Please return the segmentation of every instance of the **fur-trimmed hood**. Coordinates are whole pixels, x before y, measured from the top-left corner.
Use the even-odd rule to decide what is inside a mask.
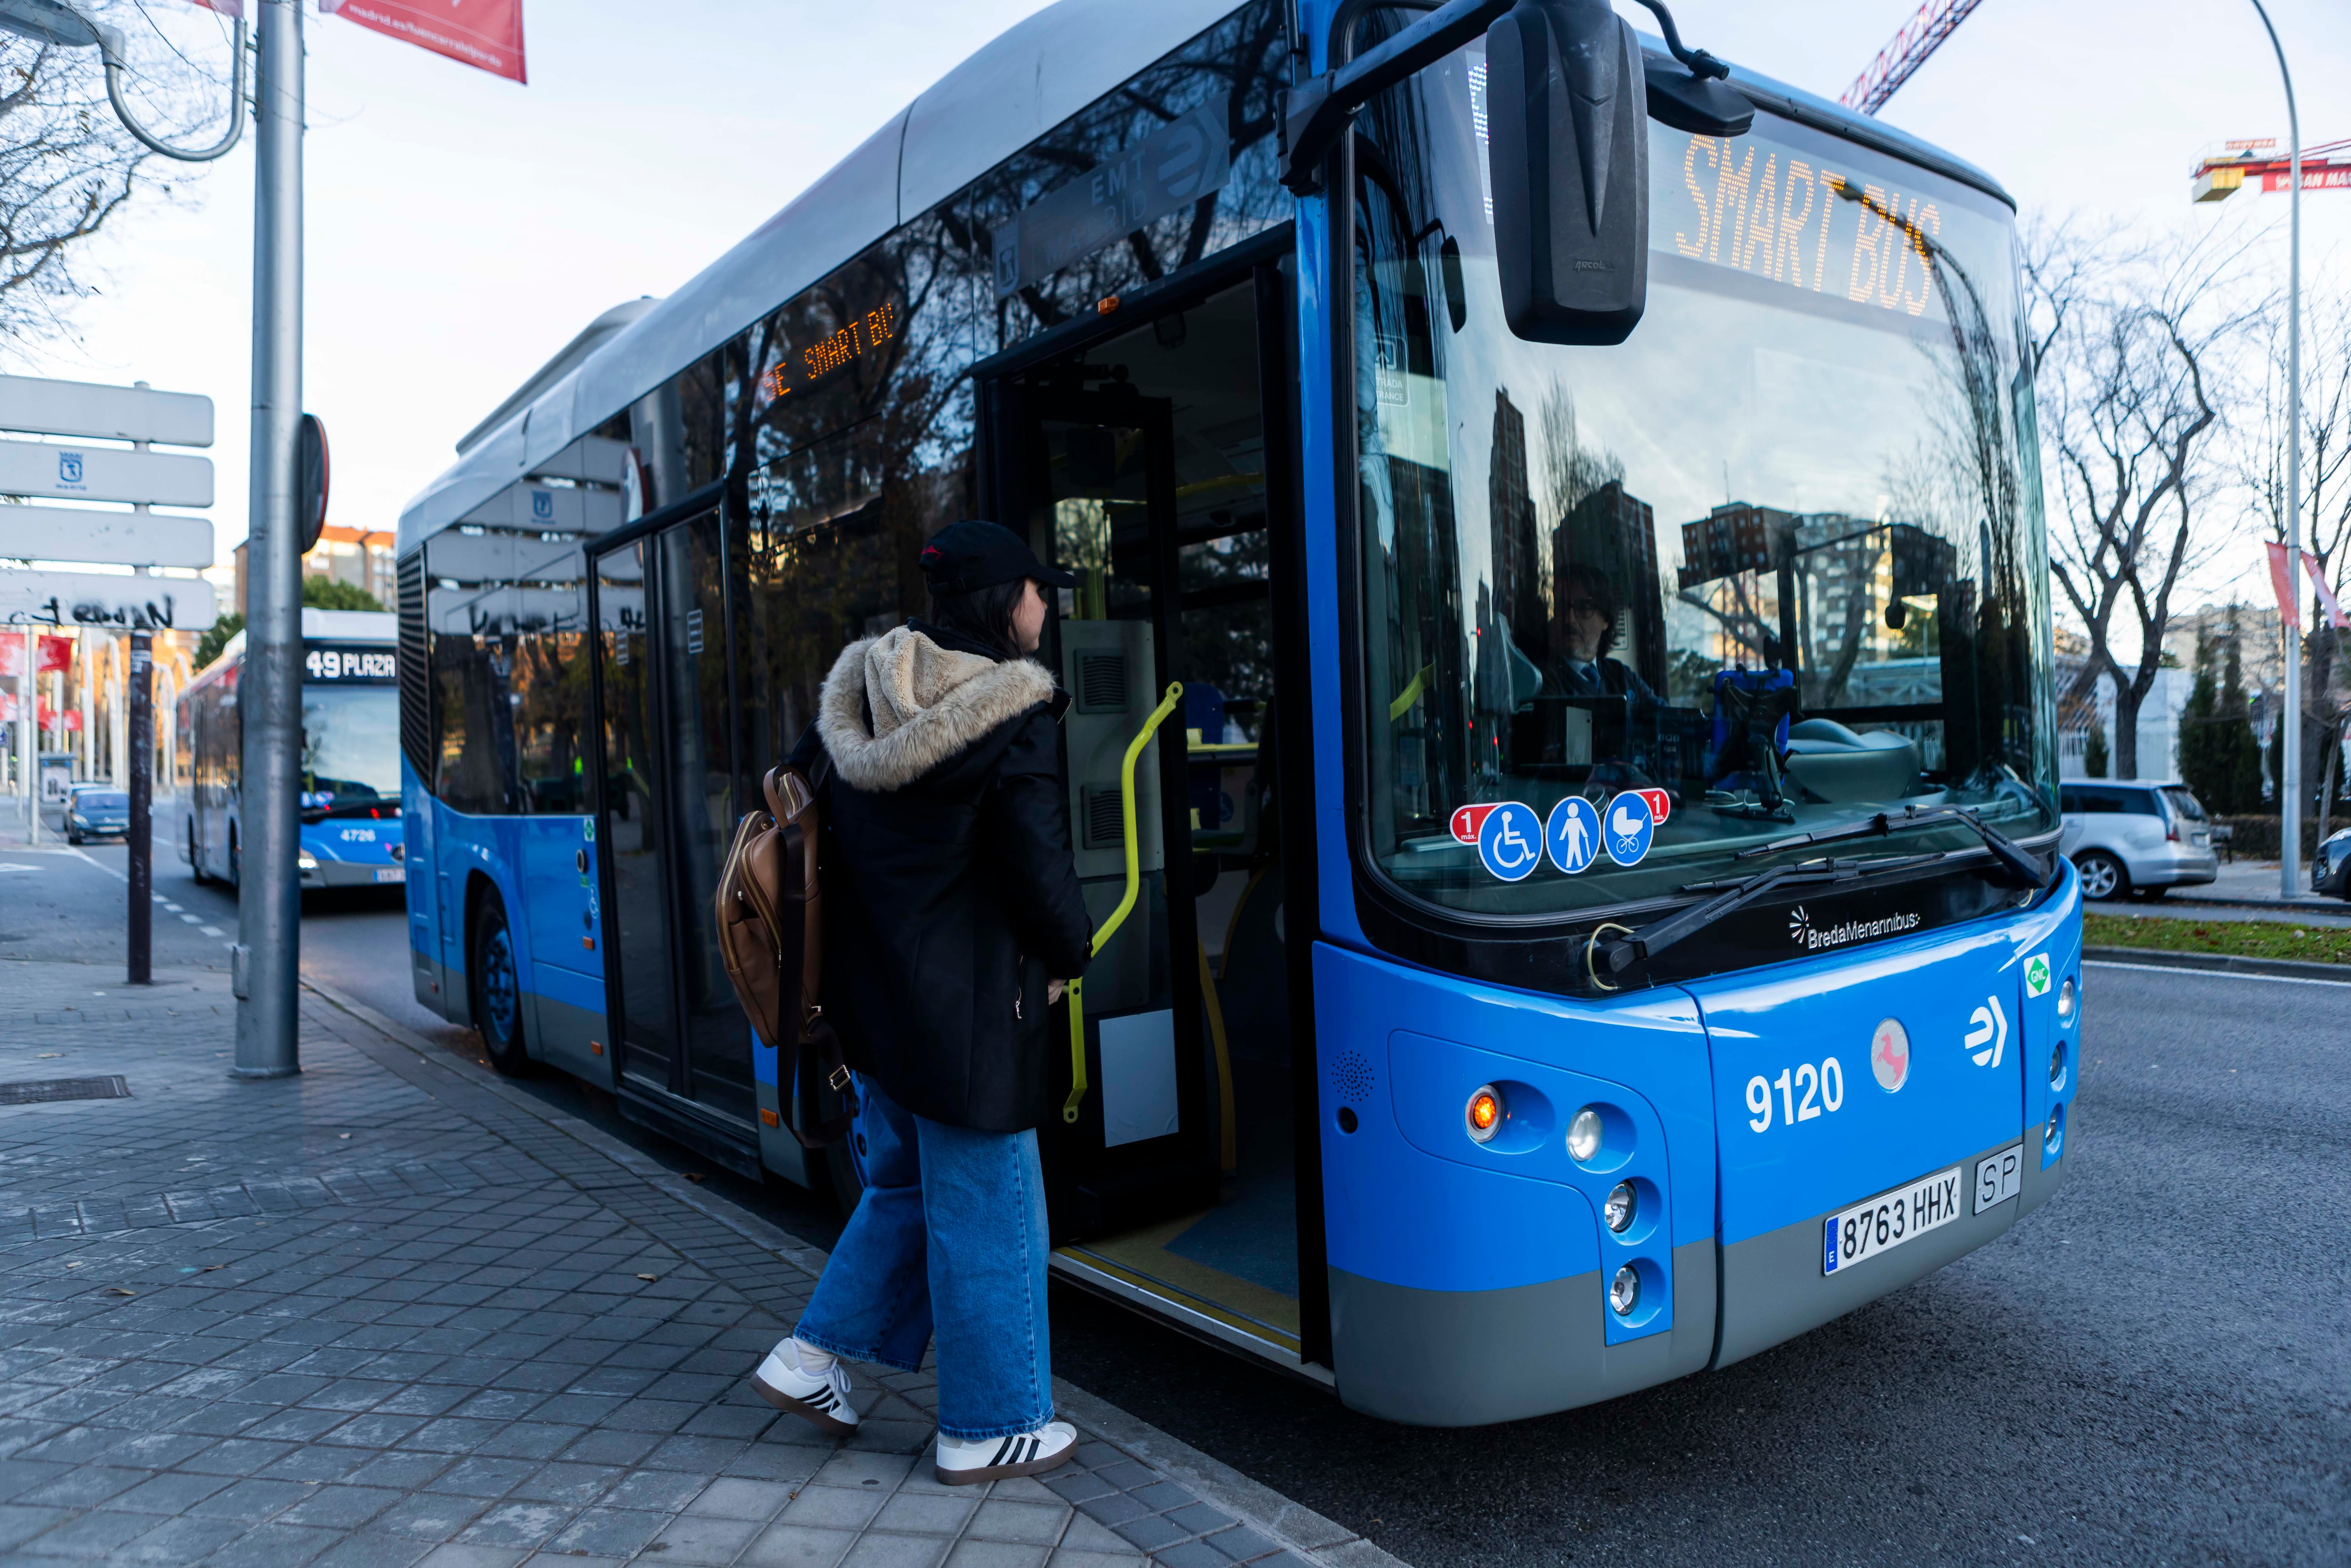
[[[879,637],[853,643],[844,649],[822,685],[818,720],[819,736],[841,779],[855,789],[872,792],[893,791],[914,782],[1007,722],[1053,697],[1053,680],[1045,668],[1029,658],[1000,662],[941,646],[913,627],[902,626]]]

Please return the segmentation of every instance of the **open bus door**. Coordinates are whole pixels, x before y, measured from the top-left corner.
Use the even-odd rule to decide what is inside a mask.
[[[1321,1275],[1319,1197],[1301,1226],[1293,1049],[1311,1049],[1291,1027],[1276,795],[1274,562],[1290,547],[1286,455],[1290,432],[1270,360],[1264,318],[1284,297],[1276,262],[1237,267],[1118,319],[1082,342],[1012,353],[980,370],[986,493],[994,516],[1076,577],[1042,653],[1072,700],[1062,727],[1076,867],[1098,929],[1126,889],[1123,757],[1173,681],[1184,694],[1137,762],[1134,794],[1139,893],[1133,909],[1088,969],[1077,1039],[1063,1004],[1053,1019],[1059,1089],[1042,1139],[1057,1273],[1293,1368],[1324,1343],[1322,1280],[1301,1281],[1301,1259]]]
[[[717,880],[739,809],[732,665],[727,632],[726,542],[716,501],[689,497],[673,514],[597,545],[590,567],[601,768],[596,824],[608,945],[605,967],[615,1089],[622,1112],[747,1176],[760,1174],[751,1034],[725,973],[710,922]]]

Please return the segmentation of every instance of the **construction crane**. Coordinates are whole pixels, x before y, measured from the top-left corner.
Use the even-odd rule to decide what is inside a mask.
[[[1928,0],[1839,99],[1843,106],[1874,117],[1888,99],[1922,67],[1951,32],[1975,10],[1981,0]]]
[[[2286,191],[2292,179],[2292,159],[2279,154],[2276,138],[2232,140],[2200,153],[2191,170],[2191,201],[2198,203],[2218,202],[2233,194],[2251,179],[2258,179],[2257,189],[2266,192]],[[2305,191],[2351,188],[2351,139],[2303,149],[2302,157],[2302,188]]]

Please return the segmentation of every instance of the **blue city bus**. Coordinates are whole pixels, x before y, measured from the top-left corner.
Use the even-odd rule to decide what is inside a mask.
[[[303,608],[302,768],[298,875],[303,890],[403,883],[405,847],[399,826],[403,782],[398,744],[397,619],[392,613]],[[238,883],[241,877],[241,731],[237,704],[246,637],[241,631],[231,637],[219,655],[192,679],[177,703],[175,777],[182,779],[177,845],[196,880]]]
[[[1893,129],[1746,71],[1695,89],[1663,43],[1637,41],[1613,202],[1643,284],[1630,332],[1546,320],[1525,256],[1531,12],[1459,0],[1436,15],[1318,0],[1061,0],[981,49],[675,294],[602,316],[480,424],[400,521],[398,572],[411,955],[420,999],[477,1028],[502,1068],[543,1062],[610,1090],[625,1113],[735,1171],[857,1192],[854,1142],[810,1157],[791,1131],[829,1108],[745,1023],[713,941],[713,894],[734,827],[808,723],[838,650],[920,612],[923,540],[960,516],[998,518],[1072,573],[1041,655],[1073,700],[1062,727],[1076,866],[1099,922],[1139,877],[1141,898],[1092,962],[1042,1130],[1057,1276],[1409,1423],[1483,1424],[1567,1408],[1744,1358],[1877,1298],[1990,1241],[2057,1186],[2079,1039],[2079,895],[2061,860],[2045,528],[2011,201],[1991,177]],[[1181,703],[1122,781],[1126,748],[1174,686]],[[1309,112],[1378,67],[1384,83],[1347,116]]]

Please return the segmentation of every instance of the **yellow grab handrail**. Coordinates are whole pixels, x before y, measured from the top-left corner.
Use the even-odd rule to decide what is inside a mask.
[[[1121,781],[1125,865],[1125,888],[1121,901],[1091,939],[1091,952],[1098,955],[1135,904],[1140,888],[1139,850],[1137,838],[1134,771],[1139,757],[1155,731],[1178,706],[1184,690],[1180,682],[1170,682],[1159,706],[1149,715],[1127,748],[1123,761]],[[1086,1069],[1082,1012],[1082,977],[1070,979],[1065,991],[1071,1024],[1072,1089],[1062,1110],[1063,1122],[1073,1124],[1079,1119],[1080,1108],[1090,1086]]]

